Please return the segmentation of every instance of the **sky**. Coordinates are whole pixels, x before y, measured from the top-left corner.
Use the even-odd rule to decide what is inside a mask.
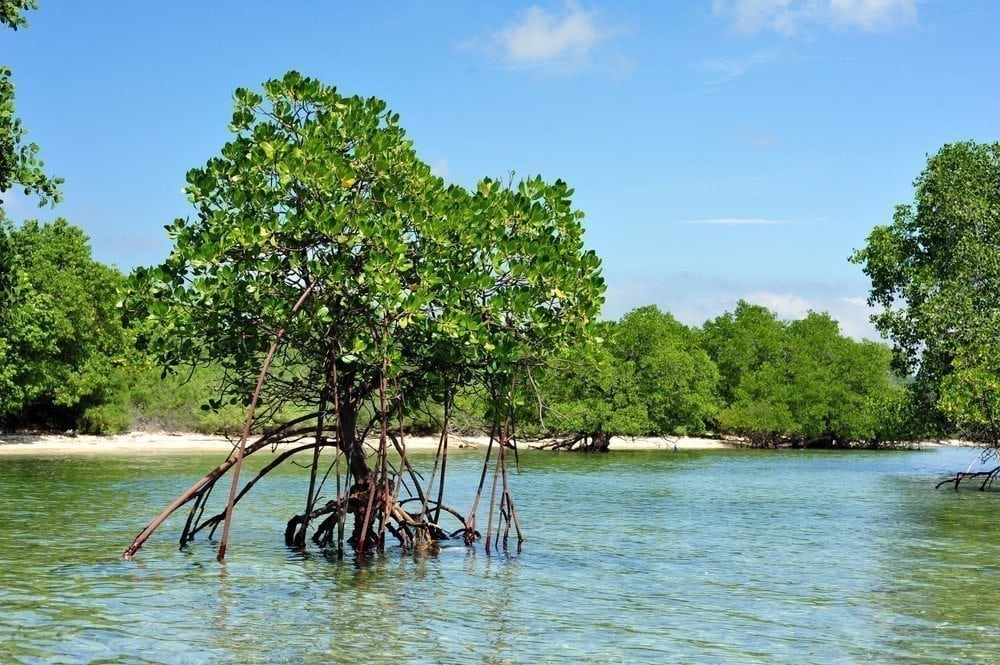
[[[960,140],[997,141],[1000,115],[1000,3],[990,0],[762,0],[477,2],[445,0],[365,2],[182,0],[168,2],[41,0],[26,29],[0,31],[0,62],[13,69],[17,111],[52,175],[65,177],[64,201],[53,210],[17,193],[5,193],[5,211],[13,219],[64,217],[90,235],[94,258],[126,270],[163,261],[171,247],[163,226],[195,213],[183,192],[186,171],[202,165],[228,141],[234,89],[252,88],[293,68],[350,94],[381,97],[396,112],[419,156],[447,181],[470,187],[483,177],[563,179],[575,189],[574,204],[585,213],[586,243],[601,257],[608,290],[603,315],[614,320],[635,307],[653,304],[693,326],[732,310],[740,299],[765,305],[787,320],[825,310],[853,337],[878,338],[868,321],[868,279],[848,258],[876,225],[890,223],[895,206],[913,201],[913,181],[941,145]]]

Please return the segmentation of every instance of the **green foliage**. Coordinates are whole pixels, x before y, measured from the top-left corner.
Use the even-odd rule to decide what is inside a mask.
[[[38,157],[39,148],[36,144],[24,142],[25,130],[15,112],[14,97],[14,86],[11,80],[12,72],[8,67],[0,65],[0,194],[17,185],[21,186],[25,194],[37,194],[41,206],[51,201],[56,202],[60,199],[59,186],[62,182],[62,178],[48,178],[43,171],[44,164]],[[0,23],[14,30],[28,25],[22,12],[38,8],[35,0],[1,0],[0,5]]]
[[[357,412],[375,396],[382,376],[401,402],[444,401],[458,385],[489,382],[495,395],[520,366],[542,363],[547,354],[579,337],[600,307],[603,290],[597,258],[582,247],[581,213],[572,209],[567,185],[534,178],[509,187],[484,179],[475,192],[445,186],[415,154],[395,115],[379,99],[342,96],[334,89],[293,72],[264,84],[263,94],[238,89],[231,128],[236,137],[202,168],[189,171],[187,192],[198,213],[194,220],[177,220],[168,230],[176,245],[164,265],[133,274],[129,309],[143,331],[143,340],[166,368],[217,361],[223,369],[223,394],[239,403],[248,398],[270,344],[280,335],[279,363],[264,387],[263,402],[272,414],[283,407],[318,408],[336,399],[340,414]]]
[[[892,381],[890,350],[882,344],[855,341],[841,335],[837,323],[826,314],[811,313],[802,320],[784,323],[766,309],[740,302],[734,314],[723,315],[705,325],[701,340],[724,376],[720,392],[729,397],[718,417],[722,430],[746,436],[759,445],[775,445],[784,441],[797,445],[825,445],[896,440],[900,427],[890,418],[899,410],[904,390]]]
[[[16,31],[20,27],[25,27],[29,24],[23,14],[24,11],[33,10],[37,9],[37,0],[0,0],[0,25],[4,25]]]
[[[543,401],[548,404],[546,424],[557,433],[633,435],[702,433],[719,408],[714,391],[719,377],[716,368],[692,331],[655,307],[646,306],[627,313],[619,323],[603,323],[595,333],[595,340],[583,349],[576,347],[549,365],[541,381]]]
[[[216,367],[209,366],[186,373],[171,373],[163,375],[160,369],[149,364],[142,363],[128,369],[126,398],[132,421],[131,428],[135,430],[176,432],[193,432],[214,433],[222,431],[238,431],[246,412],[232,405],[226,405],[217,412],[202,409],[210,397],[217,395],[222,372]]]
[[[488,432],[492,424],[489,419],[490,407],[488,400],[481,390],[470,388],[458,389],[455,396],[451,416],[451,431],[467,434],[480,434],[484,432]],[[531,426],[535,425],[536,415],[533,411],[525,423]]]
[[[708,421],[714,416],[718,408],[715,392],[719,377],[718,370],[708,355],[699,345],[696,334],[667,313],[661,313],[655,306],[646,306],[626,314],[612,336],[615,358],[634,375],[637,388],[644,404],[651,431],[666,433],[704,432]]]
[[[588,343],[569,349],[553,359],[537,375],[540,397],[544,407],[544,425],[553,434],[580,434],[592,436],[606,433],[611,434],[636,435],[642,434],[648,423],[645,413],[634,407],[636,397],[631,375],[618,364],[612,353],[609,338],[616,324],[612,322],[596,324],[594,333]]]
[[[943,435],[945,433],[933,429],[933,423],[929,423],[926,414],[934,406],[924,404],[922,394],[912,382],[896,385],[880,399],[874,399],[869,406],[876,425],[872,442],[876,444],[888,444],[918,441],[931,437]]]
[[[775,314],[764,307],[740,300],[734,312],[728,312],[704,324],[699,342],[719,368],[720,379],[718,389],[721,399],[727,404],[732,404],[736,399],[736,391],[743,377],[758,371],[765,363],[774,362],[781,358],[785,325],[778,320]]]
[[[115,401],[100,404],[86,408],[81,415],[78,421],[78,426],[81,433],[97,435],[108,435],[128,432],[132,424],[132,416],[126,404]]]
[[[927,166],[915,182],[915,204],[898,206],[891,225],[876,227],[868,237],[866,246],[851,257],[860,265],[873,282],[868,301],[883,310],[872,319],[881,332],[891,339],[902,367],[915,374],[915,387],[921,399],[967,435],[1000,445],[1000,318],[1000,144],[950,143],[928,159]]]
[[[17,229],[0,216],[0,298],[4,299],[0,313],[0,351],[4,361],[0,376],[0,420],[16,423],[25,421],[42,423],[51,419],[53,425],[72,424],[79,410],[96,401],[107,391],[115,368],[125,363],[129,342],[121,324],[116,305],[119,289],[125,281],[119,273],[92,260],[87,239],[81,230],[60,219],[44,226],[30,220]]]

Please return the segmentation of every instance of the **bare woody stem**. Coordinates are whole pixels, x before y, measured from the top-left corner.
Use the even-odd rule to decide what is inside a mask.
[[[291,321],[304,304],[315,287],[317,282],[313,280],[303,292],[290,311],[284,325],[277,332],[262,366],[251,401],[245,424],[236,453],[236,457],[233,466],[233,476],[226,508],[226,512],[223,525],[223,531],[217,558],[219,562],[223,561],[226,553],[232,518],[232,513],[237,491],[240,471],[252,425],[256,408],[264,382],[282,337]]]

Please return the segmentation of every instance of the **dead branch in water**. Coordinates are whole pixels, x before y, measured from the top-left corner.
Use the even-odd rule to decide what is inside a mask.
[[[1000,473],[1000,466],[998,466],[989,471],[971,472],[959,472],[952,478],[945,479],[936,485],[935,490],[945,485],[952,484],[954,489],[957,491],[961,482],[978,478],[984,478],[978,489],[984,492],[989,486],[990,488]]]
[[[539,449],[575,451],[580,452],[608,452],[611,438],[610,434],[603,432],[596,433],[577,433],[565,437],[553,439],[535,447]]]

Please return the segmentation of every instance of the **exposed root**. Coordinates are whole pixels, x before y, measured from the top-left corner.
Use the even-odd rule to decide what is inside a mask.
[[[557,438],[537,446],[538,449],[559,450],[570,450],[580,452],[608,452],[610,441],[610,435],[606,433],[578,433],[567,437]]]
[[[979,491],[984,491],[991,486],[1000,474],[1000,466],[998,466],[989,471],[971,472],[959,472],[952,478],[945,479],[936,485],[935,490],[945,485],[952,484],[954,489],[957,491],[961,482],[978,478],[983,478],[982,482],[979,487]]]
[[[394,440],[401,462],[398,470],[386,464],[384,468],[392,470],[393,480],[381,481],[373,473],[365,481],[341,484],[341,476],[336,475],[338,485],[348,488],[336,498],[316,506],[306,514],[295,515],[287,521],[284,537],[287,546],[298,547],[306,544],[298,538],[303,522],[307,522],[313,531],[310,541],[322,548],[334,548],[343,553],[345,524],[349,516],[353,519],[346,543],[360,552],[384,550],[386,532],[395,538],[403,551],[434,551],[440,542],[459,537],[473,542],[479,535],[467,522],[463,515],[451,507],[426,498],[418,483],[419,477],[406,458],[402,442]],[[178,497],[136,537],[123,554],[127,558],[133,556],[158,527],[173,513],[190,503],[190,510],[180,537],[180,545],[185,546],[204,530],[211,537],[226,518],[226,509],[206,515],[206,506],[215,486],[237,462],[235,456],[231,455]],[[334,437],[320,437],[316,442],[293,444],[316,432],[314,427],[296,428],[306,417],[281,429],[263,436],[246,446],[243,458],[267,448],[276,452],[281,446],[288,446],[244,484],[232,502],[237,505],[263,477],[295,455],[316,449],[333,448],[341,458],[341,447]],[[398,486],[403,487],[401,472],[410,478],[415,495],[398,498]],[[437,522],[444,514],[459,525],[448,530]],[[405,508],[408,504],[418,506],[418,511],[410,512]],[[376,453],[384,455],[384,449]]]
[[[312,542],[323,549],[334,548],[342,556],[345,542],[359,554],[385,551],[387,533],[404,552],[435,552],[441,542],[458,537],[468,546],[480,538],[475,515],[483,492],[492,452],[496,450],[490,494],[486,552],[495,547],[506,549],[512,526],[519,545],[523,539],[508,480],[507,459],[510,451],[517,467],[518,452],[511,419],[495,424],[476,496],[468,518],[443,503],[446,472],[448,417],[429,482],[422,488],[423,479],[408,460],[401,424],[397,435],[389,430],[388,404],[385,360],[379,379],[379,402],[374,421],[363,427],[358,424],[359,403],[340,398],[333,384],[333,411],[309,414],[249,442],[252,414],[248,418],[239,446],[220,464],[175,499],[132,542],[122,555],[130,559],[169,516],[190,503],[190,509],[179,540],[183,547],[204,530],[212,537],[220,525],[223,531],[216,559],[224,560],[233,510],[261,479],[297,454],[311,454],[304,512],[288,519],[283,537],[288,547],[305,547],[310,529]],[[240,488],[237,477],[244,459],[268,447],[278,455]],[[215,486],[227,473],[232,477],[229,493],[223,511],[205,511]],[[369,448],[363,438],[378,423],[378,443]],[[321,453],[328,449],[335,455],[325,472],[321,474]],[[271,358],[270,353],[258,381],[256,398]],[[457,521],[457,527],[442,525],[442,518]],[[331,380],[336,383],[336,372],[331,372]],[[345,539],[350,517],[350,535]]]
[[[205,501],[218,480],[237,464],[238,459],[233,453],[224,461],[179,496],[139,533],[122,555],[126,558],[131,558],[145,542],[166,519],[176,511],[191,501],[196,501],[191,515],[200,515],[203,510],[201,503]],[[303,432],[296,431],[296,427],[314,416],[308,415],[296,419],[273,431],[263,435],[245,448],[244,457],[270,446],[277,446],[280,442]],[[197,528],[197,526],[191,526],[194,520],[190,516],[188,528]]]

